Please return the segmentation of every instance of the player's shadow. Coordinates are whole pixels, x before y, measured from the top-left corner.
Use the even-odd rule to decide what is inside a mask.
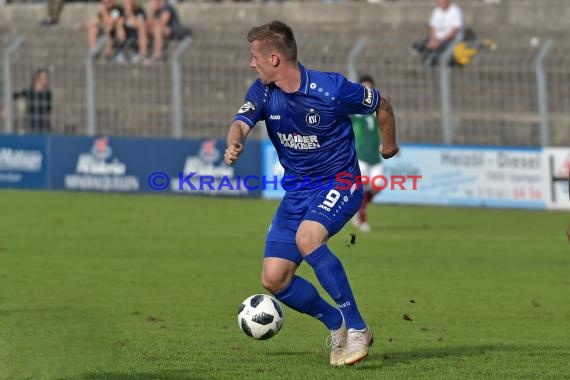
[[[445,231],[456,230],[465,230],[474,228],[472,225],[460,224],[462,225],[433,225],[422,223],[423,224],[405,225],[384,225],[378,224],[378,231],[399,231],[422,230],[441,230]]]
[[[270,352],[266,353],[266,355],[271,356],[306,356],[312,354],[311,352],[307,351],[277,351],[275,352]]]
[[[398,352],[384,351],[384,353],[379,353],[375,352],[370,354],[366,361],[361,364],[360,369],[363,370],[376,369],[401,364],[410,364],[416,361],[428,359],[447,358],[475,357],[484,355],[488,353],[499,352],[522,351],[525,347],[510,345],[480,345],[478,346],[465,346],[453,347],[431,348],[419,349],[402,352]]]
[[[210,378],[209,376],[196,374],[196,370],[187,369],[189,370],[162,370],[154,372],[123,373],[104,371],[99,371],[87,373],[83,375],[82,379],[89,380],[205,380]]]

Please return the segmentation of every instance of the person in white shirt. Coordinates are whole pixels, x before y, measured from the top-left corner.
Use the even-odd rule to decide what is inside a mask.
[[[464,28],[463,14],[461,8],[450,0],[436,0],[437,5],[433,10],[429,22],[429,36],[421,42],[413,45],[419,52],[423,54],[423,61],[427,64],[436,64],[441,54],[452,41],[456,39],[461,40],[463,36]]]

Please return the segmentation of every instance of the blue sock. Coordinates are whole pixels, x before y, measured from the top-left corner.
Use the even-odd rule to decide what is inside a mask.
[[[347,328],[364,329],[366,325],[357,307],[348,279],[341,262],[329,249],[327,245],[325,243],[305,257],[306,262],[313,268],[318,280],[331,297],[338,304],[346,323]]]
[[[298,276],[294,276],[288,287],[273,295],[279,300],[290,308],[302,313],[307,314],[319,320],[326,325],[329,330],[337,330],[342,324],[342,314],[319,295],[317,289],[308,281]]]

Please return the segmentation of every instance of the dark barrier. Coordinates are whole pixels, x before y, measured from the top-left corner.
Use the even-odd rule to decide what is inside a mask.
[[[234,167],[227,166],[222,160],[226,142],[222,139],[186,140],[134,138],[55,136],[43,137],[34,137],[0,136],[0,187],[43,188],[85,191],[124,192],[154,192],[196,195],[261,197],[261,188],[244,185],[244,178],[251,176],[261,177],[261,150],[259,141],[249,141],[246,149]]]
[[[251,140],[235,167],[228,167],[223,161],[223,151],[225,147],[225,141],[220,139],[198,140],[188,140],[102,137],[95,138],[55,136],[50,138],[51,142],[52,160],[51,180],[53,189],[124,192],[163,192],[218,196],[242,196],[261,197],[261,189],[252,189],[242,186],[241,179],[249,175],[259,176],[261,172],[260,151],[260,143]]]
[[[0,188],[26,188],[39,189],[48,187],[48,151],[47,146],[48,142],[47,138],[40,136],[22,136],[0,135]]]

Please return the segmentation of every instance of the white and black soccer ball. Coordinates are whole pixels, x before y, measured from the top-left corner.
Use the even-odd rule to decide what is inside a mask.
[[[274,297],[263,294],[257,294],[249,297],[240,305],[237,318],[240,329],[248,336],[254,339],[261,340],[269,339],[276,335],[282,327],[284,320],[283,310],[280,304]]]

